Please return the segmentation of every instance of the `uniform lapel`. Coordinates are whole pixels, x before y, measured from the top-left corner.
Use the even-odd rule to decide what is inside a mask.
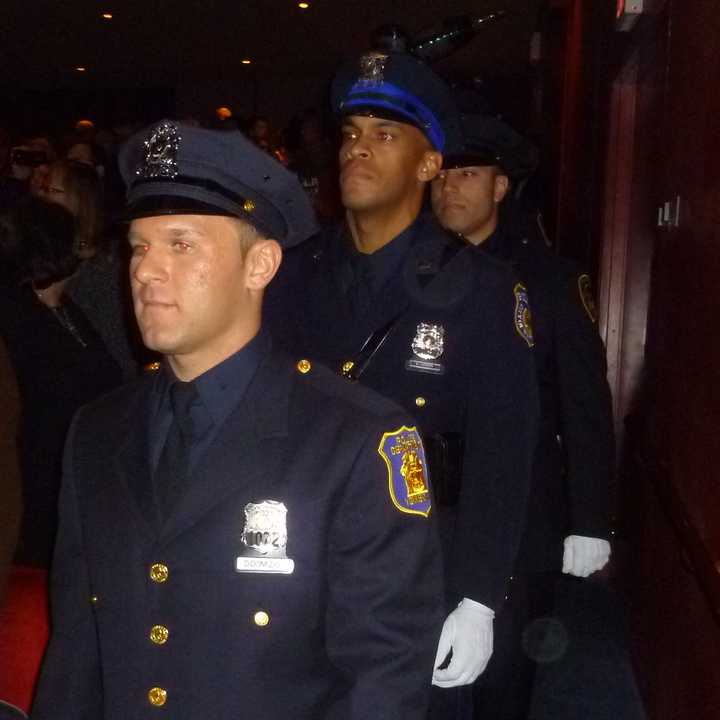
[[[147,535],[155,537],[158,519],[150,469],[148,440],[150,411],[148,398],[152,395],[149,391],[154,378],[143,378],[136,388],[136,392],[127,405],[125,413],[119,416],[118,426],[112,435],[117,438],[116,450],[110,464],[120,492],[141,527]]]
[[[445,310],[463,301],[475,283],[474,264],[468,260],[468,254],[474,250],[471,246],[465,246],[438,226],[436,233],[430,234],[420,243],[416,244],[405,266],[404,284],[413,303],[425,308],[430,312]]]
[[[281,466],[286,444],[288,421],[288,402],[292,371],[290,362],[281,356],[270,353],[263,360],[242,401],[232,412],[205,455],[197,464],[185,493],[167,519],[161,531],[161,543],[168,543],[197,523],[232,494],[241,491],[251,500],[258,498],[264,489],[275,481]]]

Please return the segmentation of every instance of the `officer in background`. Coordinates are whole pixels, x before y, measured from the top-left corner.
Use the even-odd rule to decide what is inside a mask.
[[[501,217],[501,204],[514,188],[534,170],[537,160],[535,148],[503,122],[491,116],[463,115],[463,145],[445,159],[443,169],[432,184],[432,208],[444,226],[496,258],[510,263],[527,288],[532,308],[536,366],[541,402],[540,436],[533,467],[533,484],[526,528],[510,600],[498,621],[496,653],[475,693],[476,716],[509,719],[526,717],[535,667],[530,657],[540,651],[540,643],[533,641],[533,628],[540,630],[543,623],[531,622],[552,612],[553,590],[559,571],[583,578],[603,568],[609,558],[609,491],[613,453],[612,412],[603,344],[598,334],[589,276],[578,271],[573,263],[552,254],[536,236],[512,231],[510,212]]]
[[[280,266],[282,251],[313,233],[312,210],[296,178],[238,132],[200,130],[163,121],[129,141],[120,159],[128,195],[131,282],[135,312],[145,344],[166,357],[158,370],[80,410],[68,438],[52,589],[53,627],[33,711],[34,719],[239,718],[365,719],[425,718],[436,640],[443,619],[441,563],[422,442],[410,419],[392,403],[309,362],[278,353],[260,322],[264,291]]]
[[[269,318],[293,347],[394,400],[418,418],[428,453],[444,546],[449,613],[439,638],[433,682],[439,689],[433,697],[433,717],[456,717],[468,695],[447,689],[471,684],[484,668],[492,652],[492,619],[504,601],[524,524],[532,457],[536,438],[537,394],[531,350],[532,334],[526,317],[527,299],[506,266],[456,242],[423,208],[426,190],[442,165],[442,154],[459,129],[448,88],[425,64],[406,54],[373,52],[341,70],[333,84],[333,105],[342,120],[342,145],[339,152],[341,194],[347,220],[294,250],[271,299]]]

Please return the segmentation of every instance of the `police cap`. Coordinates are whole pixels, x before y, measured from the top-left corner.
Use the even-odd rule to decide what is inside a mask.
[[[332,87],[332,107],[338,115],[366,115],[391,119],[415,126],[424,133],[434,149],[442,153],[446,147],[457,142],[459,138],[459,123],[449,86],[421,60],[406,53],[370,51],[356,60],[341,67],[334,79]]]
[[[538,165],[538,153],[535,146],[503,121],[490,115],[469,114],[461,116],[462,139],[460,144],[450,149],[443,159],[443,168],[447,169],[471,166],[497,165],[512,179],[519,179],[532,173]]]
[[[120,170],[127,189],[126,219],[172,214],[197,214],[233,216],[248,222],[264,234],[276,240],[284,247],[290,247],[308,238],[316,229],[314,214],[309,199],[295,176],[237,131],[210,130],[181,125],[173,121],[163,120],[136,134],[122,148],[119,160]]]

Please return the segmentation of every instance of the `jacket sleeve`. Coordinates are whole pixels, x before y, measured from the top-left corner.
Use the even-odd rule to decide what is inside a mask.
[[[527,299],[509,271],[495,267],[495,272],[477,272],[484,290],[473,309],[475,328],[465,335],[472,340],[465,352],[467,365],[466,378],[467,391],[462,480],[456,515],[454,536],[448,559],[448,590],[459,597],[468,597],[497,611],[505,598],[525,526],[533,457],[537,440],[539,408],[536,374],[526,319]]]
[[[16,379],[4,342],[0,338],[0,405],[3,409],[0,415],[0,602],[2,599],[7,570],[11,564],[16,545],[22,510],[22,492],[17,447],[18,428],[20,412],[20,397]]]
[[[330,585],[326,621],[327,650],[331,661],[346,681],[347,692],[333,705],[327,717],[336,720],[426,720],[435,651],[443,619],[443,592],[440,548],[432,513],[427,517],[403,511],[395,505],[389,491],[390,469],[378,451],[384,431],[390,432],[410,423],[400,417],[381,430],[372,432],[359,453],[337,509],[331,532],[328,573]]]
[[[102,697],[98,648],[87,566],[84,555],[81,519],[73,460],[78,421],[76,416],[66,444],[62,484],[59,503],[59,526],[55,549],[51,578],[51,634],[41,670],[31,715],[34,720],[97,720],[102,717]]]
[[[556,301],[555,353],[558,382],[560,423],[567,487],[570,506],[570,534],[603,538],[609,538],[609,500],[614,454],[614,441],[611,394],[608,386],[605,349],[597,330],[588,275],[579,274],[575,268],[567,267],[558,282]]]

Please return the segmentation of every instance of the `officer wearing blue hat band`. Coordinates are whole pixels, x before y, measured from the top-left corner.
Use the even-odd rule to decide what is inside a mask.
[[[425,134],[433,149],[442,153],[448,143],[458,139],[459,130],[454,106],[441,79],[432,73],[422,61],[402,53],[369,52],[361,57],[359,75],[353,65],[344,66],[338,74],[333,84],[333,104],[337,111],[344,115],[376,114],[380,117],[392,118],[417,127]]]
[[[333,84],[332,103],[342,122],[342,144],[339,152],[341,197],[346,210],[345,222],[292,249],[270,299],[271,321],[295,347],[329,365],[350,380],[371,387],[415,414],[422,430],[435,492],[446,567],[448,614],[438,635],[431,717],[460,717],[457,706],[468,693],[455,688],[470,684],[481,674],[492,652],[492,618],[504,601],[523,527],[536,428],[537,398],[525,301],[516,292],[516,279],[503,264],[469,251],[423,210],[428,186],[441,169],[444,152],[460,142],[458,116],[448,87],[427,65],[410,55],[394,52],[370,52],[340,70]]]
[[[441,557],[431,514],[432,501],[423,444],[411,419],[391,402],[366,389],[354,387],[310,360],[281,354],[260,321],[264,294],[280,265],[283,250],[305,239],[314,229],[312,210],[296,178],[238,133],[206,131],[163,120],[131,140],[120,156],[127,185],[131,282],[135,314],[146,345],[165,356],[157,371],[79,411],[68,438],[52,586],[53,629],[33,709],[33,718],[99,718],[122,720],[165,715],[174,719],[245,717],[318,719],[425,718],[438,627],[442,620]]]

